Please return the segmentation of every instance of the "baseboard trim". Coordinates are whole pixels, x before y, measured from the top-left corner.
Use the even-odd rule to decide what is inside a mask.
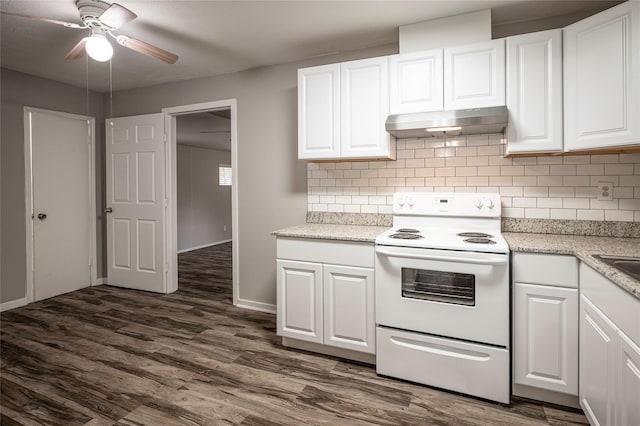
[[[276,314],[276,305],[259,302],[243,299],[238,299],[236,306],[240,308],[248,309],[267,313]]]
[[[332,347],[327,345],[303,341],[292,338],[283,337],[282,342],[283,346],[307,351],[320,353],[336,357],[348,359],[373,365],[376,365],[376,355],[342,348]]]
[[[26,297],[24,298],[18,299],[11,301],[5,302],[0,304],[0,312],[2,312],[16,308],[24,306],[28,304],[28,301]]]
[[[97,279],[94,286],[103,285],[103,284],[107,284],[107,278],[105,277],[101,277],[103,278],[97,278]]]
[[[206,244],[198,246],[180,250],[177,251],[178,255],[179,254],[204,248],[213,246],[225,243],[230,242],[233,240],[231,239],[226,239],[228,240],[224,240]]]

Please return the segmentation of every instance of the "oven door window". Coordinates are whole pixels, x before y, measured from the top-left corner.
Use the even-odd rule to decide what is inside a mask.
[[[402,297],[460,305],[471,306],[475,306],[475,276],[471,274],[457,273],[407,268],[402,268]]]

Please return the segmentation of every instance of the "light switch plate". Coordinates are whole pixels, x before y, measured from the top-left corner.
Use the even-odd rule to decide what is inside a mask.
[[[613,182],[602,181],[598,183],[598,188],[597,201],[612,201],[613,197]]]

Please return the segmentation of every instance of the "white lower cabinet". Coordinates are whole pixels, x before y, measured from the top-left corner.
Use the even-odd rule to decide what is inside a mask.
[[[616,356],[616,348],[617,334],[615,327],[585,296],[581,296],[580,321],[580,340],[582,347],[580,351],[580,403],[586,415],[593,424],[600,425],[613,425],[614,414],[613,409],[615,396]]]
[[[618,385],[616,413],[617,424],[623,426],[640,425],[640,347],[633,342],[623,333],[619,333],[618,360]]]
[[[278,238],[277,278],[277,334],[284,337],[370,354],[375,354],[375,342],[373,245],[343,242],[310,241]]]
[[[560,404],[577,406],[578,380],[578,260],[572,256],[531,253],[513,253],[513,394]]]
[[[514,382],[543,389],[575,395],[578,393],[578,366],[577,362],[578,350],[578,289],[516,283],[514,291],[514,315],[516,343],[514,347],[515,360],[514,367]]]
[[[307,341],[318,343],[323,343],[322,288],[322,265],[315,263],[281,260],[277,260],[277,295],[278,307],[277,324],[278,334]]]
[[[583,263],[580,270],[580,385],[579,394],[580,404],[591,425],[604,425],[635,426],[640,425],[640,325],[640,301],[632,296]]]

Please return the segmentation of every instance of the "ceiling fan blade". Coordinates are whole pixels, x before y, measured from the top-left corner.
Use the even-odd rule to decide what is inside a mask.
[[[29,15],[5,11],[0,11],[0,14],[20,17],[35,20],[41,21],[64,26],[70,28],[75,28],[79,29],[86,28],[86,26],[81,25],[58,20]]]
[[[99,17],[100,22],[104,24],[112,29],[116,29],[125,24],[137,18],[137,15],[128,9],[116,3],[112,3],[110,7],[105,10]]]
[[[117,38],[117,42],[123,46],[143,54],[153,57],[169,64],[173,64],[178,60],[178,56],[172,53],[147,43],[124,35],[119,35]]]
[[[65,59],[69,60],[73,60],[78,59],[84,56],[86,52],[85,49],[85,45],[89,37],[85,37],[79,41],[68,53],[65,57]]]

